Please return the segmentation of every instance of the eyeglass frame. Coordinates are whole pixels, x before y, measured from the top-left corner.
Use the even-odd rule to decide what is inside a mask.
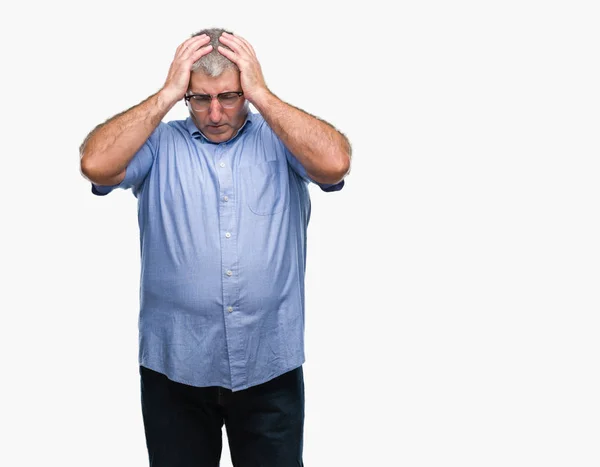
[[[226,94],[237,94],[238,97],[242,97],[244,95],[243,91],[228,91],[214,95],[208,94],[194,94],[184,95],[184,99],[188,105],[191,98],[198,96],[199,97],[208,97],[212,98],[208,106],[205,110],[209,109],[212,103],[212,100],[216,97],[219,102],[219,104],[225,108],[219,99],[219,96]],[[229,107],[232,108],[234,107]]]

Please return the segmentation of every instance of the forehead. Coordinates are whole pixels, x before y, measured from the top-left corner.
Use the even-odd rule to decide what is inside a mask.
[[[232,69],[224,71],[219,77],[212,77],[199,72],[192,72],[190,79],[190,92],[198,94],[217,94],[226,91],[236,91],[240,89],[239,71]]]

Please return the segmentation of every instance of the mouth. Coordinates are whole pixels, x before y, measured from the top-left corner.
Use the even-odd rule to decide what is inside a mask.
[[[227,126],[223,124],[221,125],[208,125],[207,128],[211,131],[213,131],[225,128]]]

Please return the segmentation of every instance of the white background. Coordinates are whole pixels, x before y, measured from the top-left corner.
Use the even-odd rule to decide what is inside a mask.
[[[599,293],[600,249],[598,129],[600,121],[599,16],[592,1],[521,1],[317,2],[119,2],[12,2],[0,12],[2,57],[1,312],[0,466],[146,466],[147,460],[140,405],[137,348],[139,249],[135,199],[129,190],[95,198],[79,171],[78,145],[95,125],[146,98],[161,87],[177,45],[202,27],[226,27],[249,40],[257,52],[269,87],[282,98],[332,123],[349,137],[353,146],[353,167],[342,192],[328,194],[311,187],[313,213],[309,228],[307,285],[305,465],[310,466],[503,467],[600,466]],[[184,118],[186,109],[180,102],[166,118]],[[225,438],[222,466],[231,466]]]

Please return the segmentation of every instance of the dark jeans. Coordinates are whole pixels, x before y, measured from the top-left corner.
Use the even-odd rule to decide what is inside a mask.
[[[302,366],[265,383],[237,392],[218,387],[195,387],[171,381],[162,374],[140,366],[142,409],[146,440],[151,467],[218,467],[222,449],[222,425],[226,427],[230,453],[234,467],[302,467],[303,432],[304,422],[304,386]]]

